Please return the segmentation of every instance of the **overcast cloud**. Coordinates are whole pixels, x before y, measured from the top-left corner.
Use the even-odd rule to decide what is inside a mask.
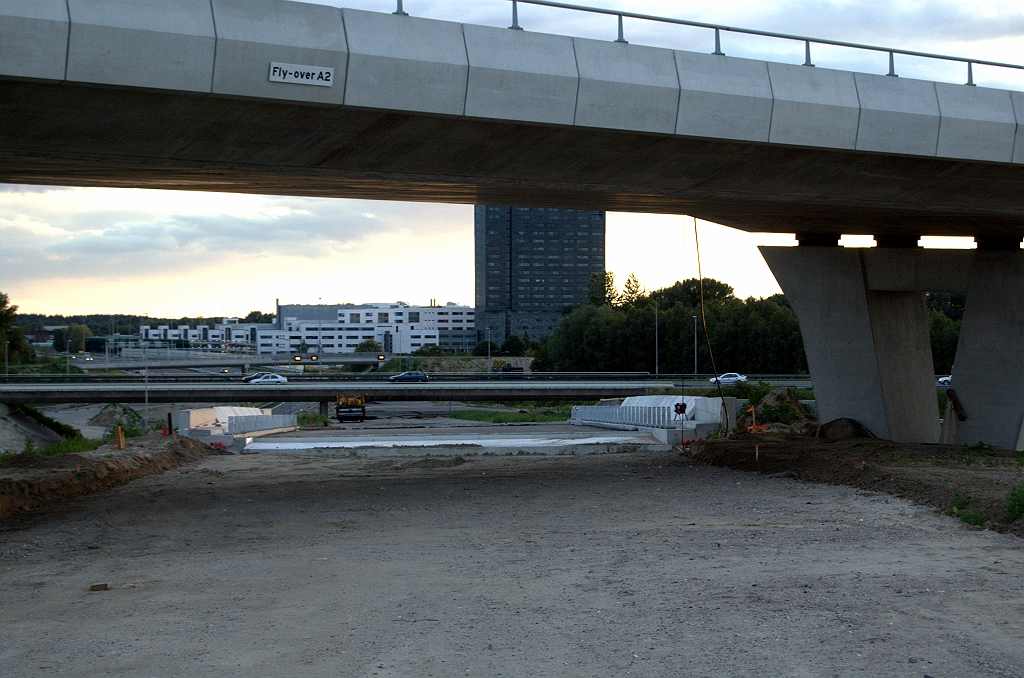
[[[243,313],[254,308],[271,309],[274,298],[291,301],[450,300],[473,301],[472,208],[465,206],[138,190],[57,188],[0,185],[0,288],[26,311],[148,313],[156,315]],[[627,3],[592,0],[589,4],[736,26],[1017,63],[1024,54],[1024,2],[883,2],[707,1],[632,0]],[[621,281],[634,269],[649,288],[695,273],[692,260],[677,253],[684,244],[680,217],[609,215],[608,264]],[[768,295],[779,289],[755,248],[758,242],[783,242],[788,236],[752,236],[712,225],[701,225],[706,274],[731,282],[741,294]],[[520,4],[520,22],[526,29],[602,39],[614,38],[616,19]],[[405,0],[405,10],[418,16],[498,26],[510,24],[510,3],[503,0]],[[635,43],[711,52],[711,31],[626,20],[626,38]],[[803,44],[723,33],[723,50],[732,55],[802,63]],[[885,73],[888,55],[814,47],[814,61],[820,66]],[[964,82],[964,66],[897,57],[900,76]],[[978,83],[1024,90],[1024,74],[977,67],[975,76]],[[316,0],[323,4],[393,12],[394,0]],[[647,239],[635,238],[637,228],[646,229]],[[654,251],[644,241],[662,244]]]

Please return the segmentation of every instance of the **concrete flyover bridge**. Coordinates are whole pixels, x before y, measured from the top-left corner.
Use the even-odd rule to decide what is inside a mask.
[[[1024,310],[1016,300],[1024,297],[1020,243],[1024,229],[1024,92],[810,67],[813,39],[791,36],[806,44],[807,65],[777,63],[389,14],[272,0],[0,0],[0,182],[86,186],[116,186],[559,207],[687,214],[749,231],[796,232],[800,248],[764,253],[800,319],[820,411],[861,420],[878,435],[901,440],[935,440],[937,413],[924,389],[931,372],[923,291],[966,288],[969,296],[954,384],[969,418],[960,428],[961,441],[1016,446],[1024,416],[1024,353],[1003,348],[1024,344]],[[973,235],[980,249],[941,259],[915,249],[920,235]],[[840,233],[874,235],[880,247],[869,254],[835,248]],[[893,279],[880,288],[869,272],[881,256]],[[902,50],[867,47],[889,53],[891,75]],[[969,83],[975,61],[962,60]]]
[[[650,390],[664,387],[663,381],[594,381],[498,381],[409,383],[343,381],[331,382],[318,381],[268,385],[254,385],[237,382],[223,383],[73,383],[0,384],[0,403],[9,404],[123,403],[298,402],[331,402],[338,396],[363,396],[372,401],[502,401],[595,400],[608,397],[627,397],[647,394]]]

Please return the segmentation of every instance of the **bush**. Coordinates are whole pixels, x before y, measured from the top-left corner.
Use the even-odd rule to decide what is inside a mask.
[[[24,414],[42,426],[51,430],[66,438],[80,437],[81,433],[75,428],[57,421],[43,414],[30,405],[21,405],[21,410]]]
[[[1015,521],[1024,515],[1024,484],[1019,484],[1010,489],[1005,502],[1006,521],[1011,522]]]
[[[959,518],[970,525],[979,526],[983,525],[983,516],[981,512],[968,510],[976,505],[976,500],[966,495],[963,491],[957,490],[953,494],[946,508],[941,512],[945,515]]]
[[[327,425],[330,421],[318,413],[308,412],[302,412],[297,416],[297,421],[300,426],[320,426]]]

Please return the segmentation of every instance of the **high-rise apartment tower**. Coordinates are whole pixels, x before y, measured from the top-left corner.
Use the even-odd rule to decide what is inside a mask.
[[[475,209],[475,283],[477,328],[481,341],[489,337],[500,344],[509,334],[526,335],[535,339],[552,333],[562,317],[563,308],[586,302],[591,275],[605,271],[605,212],[544,208],[526,208],[477,205]]]

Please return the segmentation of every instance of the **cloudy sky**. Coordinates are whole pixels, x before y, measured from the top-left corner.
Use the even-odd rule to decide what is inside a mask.
[[[290,303],[402,300],[415,303],[437,300],[473,303],[472,208],[468,206],[136,190],[59,188],[0,185],[0,289],[26,312],[145,314],[164,317],[237,315],[255,309],[272,310],[275,298]],[[667,0],[591,1],[587,4],[745,27],[1015,63],[1024,62],[1024,4],[1012,1],[932,2],[855,0],[809,3],[762,0],[671,2]],[[631,271],[650,289],[695,275],[692,220],[676,216],[608,214],[607,264],[621,284]],[[791,244],[792,236],[747,234],[700,221],[699,226],[704,275],[730,282],[741,296],[773,294],[779,289],[756,249],[757,244]],[[501,26],[510,23],[509,3],[504,0],[405,0],[405,10],[419,16]],[[520,5],[520,23],[530,30],[599,38],[614,38],[615,19]],[[626,20],[626,37],[630,42],[711,52],[711,32]],[[724,34],[723,49],[732,55],[802,63],[802,45]],[[887,56],[816,47],[813,60],[821,66],[885,73]],[[963,83],[962,66],[898,58],[897,71],[903,76]],[[977,67],[974,75],[979,84],[1024,90],[1021,74]],[[318,0],[325,4],[393,12],[394,0]]]

